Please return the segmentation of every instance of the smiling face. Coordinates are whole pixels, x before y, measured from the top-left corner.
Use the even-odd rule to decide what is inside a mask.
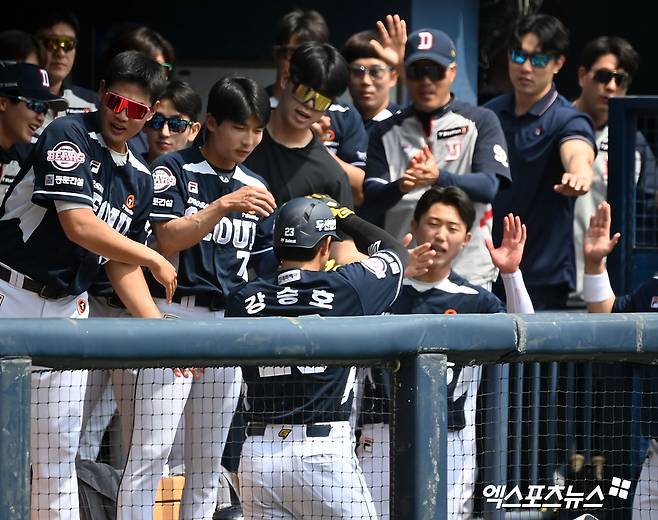
[[[313,101],[310,100],[305,103],[298,101],[293,94],[293,87],[288,80],[279,104],[276,110],[281,110],[281,114],[284,121],[292,128],[299,131],[309,130],[314,123],[319,122],[324,114],[324,112],[313,109]]]
[[[109,109],[102,101],[106,91],[110,91],[147,106],[151,105],[149,92],[138,84],[122,81],[107,86],[102,80],[99,93],[101,100],[99,111],[99,123],[102,136],[109,148],[120,153],[126,153],[126,142],[141,131],[147,121],[152,117],[154,110],[150,110],[142,119],[132,119],[128,117],[126,110],[116,113]],[[160,106],[158,101],[152,109],[156,109]]]
[[[26,103],[0,96],[0,145],[7,150],[16,143],[29,143],[37,130],[42,126],[45,118],[45,114],[39,114],[28,108]]]
[[[597,121],[607,121],[608,117],[608,105],[610,98],[624,96],[626,95],[628,87],[628,82],[618,81],[612,78],[608,82],[604,83],[595,79],[598,71],[607,71],[619,73],[626,73],[623,69],[619,67],[618,57],[613,54],[604,54],[597,59],[588,70],[581,66],[578,72],[579,83],[582,88],[580,98],[582,101],[584,110],[589,114]]]
[[[455,206],[438,202],[431,205],[427,211],[421,216],[418,222],[412,220],[411,227],[417,244],[428,242],[436,253],[430,271],[438,279],[443,278],[449,274],[452,262],[470,240],[471,236],[464,222]]]
[[[262,138],[264,128],[253,114],[246,122],[242,123],[229,120],[225,120],[218,124],[212,115],[208,114],[206,124],[209,131],[209,136],[203,147],[204,154],[213,165],[223,169],[230,170],[238,163],[243,162],[260,142]]]
[[[163,154],[184,149],[194,140],[200,128],[198,121],[193,124],[188,126],[183,132],[179,133],[171,131],[168,124],[164,124],[161,129],[155,129],[147,126],[143,129],[146,134],[149,146],[149,161],[153,160],[157,157]],[[170,99],[161,99],[157,112],[166,118],[177,117],[190,121],[191,117],[178,111]]]

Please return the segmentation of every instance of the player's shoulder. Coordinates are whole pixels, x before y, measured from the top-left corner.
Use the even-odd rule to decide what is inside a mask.
[[[269,189],[269,187],[265,179],[249,168],[243,164],[237,164],[233,175],[233,179],[245,186],[254,186]]]
[[[150,177],[151,175],[151,171],[145,158],[140,154],[135,154],[129,149],[128,157],[128,161],[132,168],[137,171]]]
[[[389,277],[402,277],[403,266],[398,256],[392,250],[382,250],[375,253],[360,261],[338,266],[332,270],[340,276],[353,282],[355,273],[373,275],[367,277],[380,280]]]
[[[451,106],[452,111],[475,122],[477,126],[484,125],[495,125],[500,126],[498,118],[494,111],[490,108],[474,105],[470,103],[459,100],[454,100]]]
[[[376,132],[383,135],[401,126],[409,119],[414,117],[415,113],[412,104],[399,110],[387,118],[378,122],[374,130]]]
[[[76,135],[93,139],[92,133],[96,133],[98,131],[94,115],[93,113],[80,113],[63,116],[55,119],[45,128],[41,134],[51,138],[58,135]]]

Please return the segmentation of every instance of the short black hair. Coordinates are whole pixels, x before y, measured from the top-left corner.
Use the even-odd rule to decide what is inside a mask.
[[[510,48],[516,48],[520,47],[522,38],[529,33],[533,33],[537,36],[542,52],[556,57],[565,55],[569,45],[569,32],[562,22],[553,15],[543,14],[534,14],[523,17],[516,21],[513,27],[510,42]]]
[[[292,84],[300,83],[310,87],[319,92],[329,97],[334,98],[339,96],[346,90],[348,82],[348,74],[347,63],[341,54],[331,45],[327,43],[307,42],[298,47],[292,55],[290,63],[290,80]]]
[[[310,248],[295,247],[293,246],[274,247],[274,251],[277,258],[280,262],[289,261],[305,262],[310,261],[316,256],[322,245],[326,237],[327,236],[321,238],[317,244]]]
[[[175,55],[173,46],[163,35],[147,26],[131,23],[127,23],[114,28],[111,32],[105,52],[106,61],[110,60],[116,55],[123,51],[132,50],[140,51],[153,59],[161,52],[165,61],[173,65],[175,61]]]
[[[269,121],[271,109],[268,94],[257,82],[250,78],[230,75],[219,80],[211,87],[208,98],[207,110],[214,118],[218,124],[225,120],[234,121],[238,123],[245,123],[252,115],[256,117],[260,126],[265,127]]]
[[[580,61],[579,65],[589,70],[596,61],[602,56],[608,54],[612,54],[617,57],[619,64],[618,66],[628,73],[631,78],[635,76],[639,68],[640,60],[640,56],[628,41],[620,37],[614,36],[600,36],[588,42],[581,51]]]
[[[304,10],[298,8],[284,15],[279,22],[276,28],[275,35],[274,44],[280,46],[287,45],[293,37],[297,38],[298,43],[310,41],[316,41],[321,43],[325,43],[329,41],[329,30],[326,22],[323,16],[317,10]]]
[[[166,87],[167,80],[162,68],[157,62],[139,51],[125,51],[116,55],[110,62],[107,68],[104,76],[105,86],[108,89],[118,82],[128,82],[137,84],[149,92],[151,103],[153,103],[161,97]]]
[[[434,204],[439,203],[455,208],[469,231],[474,223],[476,214],[474,204],[468,195],[461,188],[454,186],[447,187],[434,187],[426,191],[419,200],[415,208],[413,218],[415,222],[419,222],[422,217]]]
[[[73,11],[60,5],[55,5],[50,8],[46,7],[42,9],[41,6],[36,10],[36,14],[31,24],[32,32],[37,33],[44,29],[50,28],[56,24],[61,23],[65,23],[72,27],[77,38],[79,36],[80,28],[79,20]]]
[[[0,32],[0,60],[26,61],[27,57],[32,53],[36,54],[38,63],[40,67],[45,68],[47,61],[46,50],[42,42],[35,36],[29,33],[18,30],[7,30]]]
[[[378,33],[373,30],[366,30],[354,34],[348,38],[341,50],[341,53],[348,64],[358,59],[371,58],[382,59],[375,50],[370,43],[371,40],[376,40],[381,42]]]
[[[174,80],[168,83],[164,92],[159,99],[161,100],[166,99],[171,101],[176,109],[179,113],[189,116],[194,121],[198,121],[202,106],[202,101],[201,97],[187,82],[180,80]]]

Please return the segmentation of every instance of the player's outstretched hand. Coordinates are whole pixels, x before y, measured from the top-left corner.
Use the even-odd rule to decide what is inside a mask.
[[[158,253],[154,251],[155,255],[153,264],[149,266],[151,272],[155,279],[165,288],[166,296],[165,296],[167,303],[171,303],[177,286],[177,274],[176,270],[171,263]]]
[[[609,204],[605,201],[600,203],[594,215],[591,216],[589,225],[583,241],[583,252],[586,263],[597,264],[601,264],[606,257],[610,254],[620,239],[620,233],[616,233],[610,238],[611,218],[611,209]]]
[[[195,380],[199,380],[204,372],[205,372],[205,368],[172,368],[173,374],[174,372],[175,377],[181,377],[188,378],[191,374]]]
[[[426,274],[433,263],[433,259],[436,254],[436,250],[431,249],[431,243],[427,242],[409,250],[408,251],[410,258],[404,273],[406,277],[410,277],[412,278]],[[401,241],[404,246],[408,246],[412,239],[412,235],[408,232]]]
[[[585,182],[581,177],[576,174],[567,172],[562,175],[561,183],[554,186],[554,190],[559,193],[566,196],[574,196],[574,197],[586,194],[590,188],[591,182]]]
[[[406,22],[398,14],[392,15],[386,15],[386,24],[380,20],[376,23],[380,39],[382,43],[374,39],[369,42],[374,49],[383,61],[387,62],[392,68],[400,68],[404,60],[404,55],[407,38]]]
[[[509,213],[504,219],[504,223],[503,236],[500,247],[495,248],[490,238],[485,239],[485,244],[489,252],[493,263],[501,272],[510,274],[515,272],[519,269],[527,236],[526,225],[521,223],[520,217]]]
[[[314,193],[305,197],[319,200],[325,203],[329,208],[334,216],[338,219],[344,219],[353,214],[354,214],[354,211],[342,205],[330,196],[325,194]]]
[[[226,212],[237,211],[244,213],[254,213],[266,218],[273,212],[276,207],[276,203],[273,196],[267,189],[256,186],[243,186],[243,187],[220,198],[219,200],[225,208]]]

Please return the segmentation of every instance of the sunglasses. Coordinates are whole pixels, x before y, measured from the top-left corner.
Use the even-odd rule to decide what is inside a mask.
[[[310,100],[314,101],[313,102],[312,108],[317,111],[324,112],[331,106],[333,102],[332,98],[326,96],[305,85],[300,83],[293,87],[293,95],[296,100],[305,105]]]
[[[171,132],[176,133],[181,133],[194,124],[192,120],[187,120],[177,116],[167,117],[160,113],[156,113],[146,124],[147,127],[157,130],[162,129],[166,123]]]
[[[406,67],[406,73],[407,79],[415,81],[421,80],[422,78],[427,77],[432,81],[438,81],[444,79],[446,75],[447,68],[437,63],[414,63]]]
[[[593,73],[593,79],[599,83],[606,85],[612,80],[614,80],[617,87],[622,88],[626,86],[629,82],[629,75],[625,73],[616,72],[608,69],[603,68],[598,70]]]
[[[513,63],[521,65],[528,59],[530,60],[530,64],[534,67],[539,68],[545,68],[548,64],[551,58],[549,54],[542,52],[529,53],[520,49],[512,49],[510,52],[510,57]]]
[[[107,91],[104,96],[103,102],[107,108],[116,113],[120,113],[125,110],[127,114],[128,118],[139,120],[144,118],[148,114],[151,109],[149,106],[132,100],[111,91]]]
[[[385,72],[392,70],[390,66],[378,66],[368,67],[361,65],[350,65],[348,68],[351,75],[359,79],[363,78],[368,75],[374,80],[379,80],[384,78]]]
[[[12,98],[17,102],[23,102],[27,107],[29,109],[39,114],[46,114],[49,109],[49,104],[43,101],[39,101],[23,97],[24,96],[16,96]]]
[[[76,48],[77,40],[74,38],[63,36],[58,37],[47,37],[42,39],[43,43],[47,50],[54,52],[61,49],[65,52],[69,52]]]

